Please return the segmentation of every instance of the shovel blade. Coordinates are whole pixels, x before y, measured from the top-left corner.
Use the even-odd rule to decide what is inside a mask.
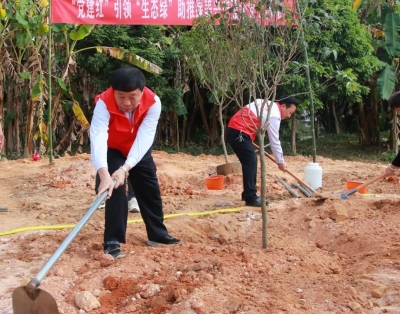
[[[53,297],[47,292],[38,288],[34,291],[35,297],[34,295],[33,300],[28,293],[26,286],[22,286],[15,289],[12,294],[13,312],[15,314],[59,314],[58,308],[56,303]]]

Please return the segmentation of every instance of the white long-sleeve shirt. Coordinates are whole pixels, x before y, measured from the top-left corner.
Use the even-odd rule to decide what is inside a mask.
[[[264,126],[267,122],[268,110],[271,110],[269,124],[266,129],[267,131],[268,137],[270,144],[271,149],[277,163],[284,163],[284,156],[279,137],[279,133],[281,121],[281,114],[277,103],[272,103],[268,100],[268,107],[267,104],[264,107],[264,111],[262,117],[262,123]],[[255,101],[245,106],[245,107],[249,107],[250,111],[253,112],[256,117],[258,117],[257,112],[256,105],[259,113],[264,99],[256,99]]]
[[[110,114],[107,109],[106,105],[103,100],[99,99],[97,102],[95,107],[90,129],[90,133],[91,161],[96,171],[104,167],[108,168],[107,159],[107,152],[108,130],[110,119]],[[130,150],[125,163],[127,163],[132,168],[140,161],[153,144],[158,122],[161,112],[161,102],[158,96],[155,96],[156,103],[150,107],[140,126],[135,140]],[[128,120],[132,122],[132,116],[134,111],[125,114]]]

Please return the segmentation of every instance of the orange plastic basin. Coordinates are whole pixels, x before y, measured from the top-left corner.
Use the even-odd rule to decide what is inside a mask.
[[[224,176],[222,175],[215,175],[204,178],[207,189],[212,190],[223,190],[224,186]]]
[[[356,181],[346,181],[346,188],[347,190],[351,190],[365,183],[366,182]],[[357,191],[358,193],[365,194],[367,192],[368,186],[365,186]]]

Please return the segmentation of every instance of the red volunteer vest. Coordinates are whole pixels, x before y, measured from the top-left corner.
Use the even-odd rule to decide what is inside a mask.
[[[228,127],[241,131],[244,133],[248,134],[251,138],[252,141],[254,141],[256,136],[255,130],[257,129],[259,125],[258,120],[256,116],[253,112],[251,112],[249,108],[243,107],[245,108],[242,108],[231,118],[229,122]]]
[[[235,114],[230,120],[228,126],[229,127],[237,130],[249,135],[252,141],[254,141],[256,137],[256,130],[259,126],[258,117],[251,111],[249,107],[243,107],[237,112]],[[279,112],[281,113],[282,108],[278,102],[274,102],[278,105]]]
[[[136,108],[132,118],[132,122],[126,117],[125,113],[119,110],[116,103],[114,95],[114,91],[111,87],[95,97],[95,104],[100,98],[105,103],[110,116],[107,147],[119,150],[126,158],[136,138],[138,130],[150,107],[155,104],[155,93],[145,86],[139,106]]]

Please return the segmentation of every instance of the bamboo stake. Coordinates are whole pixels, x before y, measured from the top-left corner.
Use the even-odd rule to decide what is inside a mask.
[[[292,186],[299,189],[305,196],[310,197],[311,197],[312,194],[305,188],[301,186],[302,185],[296,183],[292,183]]]
[[[295,197],[297,198],[301,197],[297,194],[297,192],[292,189],[281,177],[277,176],[277,177],[280,182],[290,193],[291,194]]]
[[[302,180],[288,169],[286,169],[285,172],[286,172],[299,182],[300,184],[304,186],[313,193],[317,192],[305,182]],[[269,158],[269,159],[275,163],[276,163],[275,159],[269,154],[265,151],[264,152],[265,156]],[[259,149],[259,147],[257,144],[253,143],[253,147],[254,147],[257,149]]]

